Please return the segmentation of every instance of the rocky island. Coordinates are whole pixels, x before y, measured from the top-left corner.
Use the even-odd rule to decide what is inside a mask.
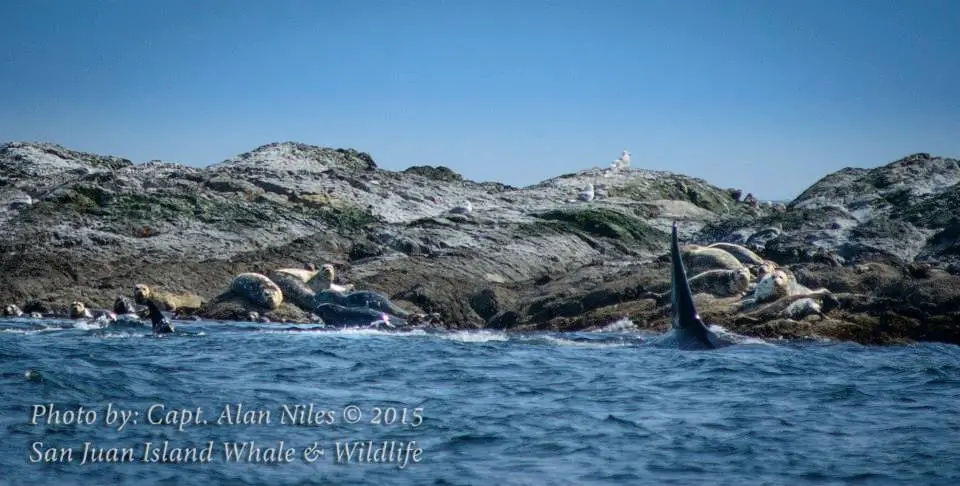
[[[704,319],[744,335],[784,339],[825,338],[876,344],[922,341],[960,342],[960,161],[918,153],[874,169],[846,169],[827,175],[787,204],[763,203],[737,189],[718,188],[703,180],[672,173],[631,168],[589,169],[520,188],[489,182],[472,182],[446,167],[416,166],[400,172],[381,170],[367,153],[292,143],[273,143],[205,168],[155,161],[138,165],[121,158],[83,153],[52,144],[11,142],[0,147],[0,305],[15,304],[27,311],[63,311],[75,300],[92,307],[111,307],[117,296],[130,294],[138,283],[160,291],[198,296],[199,305],[187,312],[210,320],[246,320],[252,305],[230,290],[235,276],[250,273],[269,275],[277,269],[332,264],[338,280],[382,293],[410,312],[435,315],[444,327],[491,328],[509,331],[599,329],[627,318],[639,329],[666,330],[669,326],[669,232],[676,220],[684,245],[733,243],[776,265],[794,287],[819,291],[813,312],[796,313],[783,306],[745,306],[743,296],[696,295]],[[253,309],[270,321],[309,322],[311,314],[287,298],[277,306]]]

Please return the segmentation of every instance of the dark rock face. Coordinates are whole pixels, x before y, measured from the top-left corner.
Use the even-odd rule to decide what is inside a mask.
[[[442,166],[435,167],[431,166],[414,166],[406,169],[402,172],[409,174],[415,174],[430,179],[443,182],[455,182],[464,180],[462,176],[449,168]]]
[[[205,303],[199,314],[209,319],[246,320],[253,314],[271,321],[309,321],[312,317],[289,301],[274,311],[252,308],[227,291],[233,276],[249,271],[269,275],[278,268],[302,268],[302,262],[337,263],[342,281],[382,293],[412,313],[437,314],[447,326],[470,328],[576,330],[598,328],[627,317],[642,328],[666,329],[669,277],[665,258],[670,224],[678,220],[684,243],[735,242],[790,270],[803,286],[829,288],[835,295],[824,303],[824,313],[798,321],[747,316],[706,300],[701,311],[704,316],[743,334],[767,337],[823,336],[872,343],[924,340],[960,342],[958,334],[960,246],[960,162],[919,153],[875,169],[845,169],[826,176],[785,207],[759,201],[740,190],[717,188],[702,180],[671,173],[632,169],[612,174],[598,168],[565,175],[525,188],[469,181],[445,167],[419,166],[401,172],[381,171],[368,153],[278,142],[203,169],[156,161],[134,165],[128,160],[78,152],[50,144],[7,143],[0,150],[0,304],[18,304],[26,311],[51,312],[81,299],[90,307],[109,307],[138,282],[166,291],[198,293]],[[606,197],[588,203],[576,200],[581,188],[602,179]],[[446,211],[469,200],[474,211],[457,216]]]

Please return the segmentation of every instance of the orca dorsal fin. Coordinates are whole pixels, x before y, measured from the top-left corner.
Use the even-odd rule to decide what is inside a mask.
[[[672,227],[671,250],[672,281],[671,294],[671,307],[672,325],[680,336],[681,344],[686,343],[702,348],[712,349],[716,347],[709,338],[709,330],[700,317],[695,307],[685,268],[680,253],[676,221]]]

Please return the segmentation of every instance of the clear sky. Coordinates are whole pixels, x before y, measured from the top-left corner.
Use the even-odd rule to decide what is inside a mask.
[[[418,164],[445,165],[475,180],[495,180],[520,186],[584,168],[608,165],[625,147],[632,152],[634,166],[679,172],[771,199],[790,199],[825,174],[846,166],[875,167],[914,152],[960,157],[960,1],[751,0],[656,1],[634,0],[304,0],[3,0],[0,7],[0,140],[50,141],[81,150],[122,156],[137,162],[159,159],[203,167],[272,141],[293,141],[368,151],[383,168],[398,170]]]

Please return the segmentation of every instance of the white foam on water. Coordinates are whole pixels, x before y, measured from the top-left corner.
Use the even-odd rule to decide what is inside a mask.
[[[151,334],[139,333],[135,333],[121,332],[119,333],[107,333],[102,335],[103,338],[108,339],[119,339],[142,338],[151,336]]]
[[[16,334],[30,334],[45,333],[68,330],[71,328],[66,328],[58,326],[42,326],[44,327],[26,328],[4,328],[0,329],[0,332],[4,332]]]
[[[708,330],[724,340],[738,344],[755,344],[771,346],[775,346],[775,345],[765,340],[759,338],[749,337],[737,334],[730,331],[721,326],[713,324],[708,325]]]
[[[628,332],[637,330],[635,323],[627,317],[624,317],[599,329],[590,332]]]
[[[645,341],[640,338],[635,342],[625,341],[626,340],[617,341],[591,340],[576,340],[551,336],[543,336],[536,338],[543,340],[549,344],[561,347],[607,348],[615,348],[632,347]]]
[[[443,339],[461,342],[465,342],[480,343],[498,341],[509,341],[509,336],[505,333],[497,331],[479,330],[477,331],[459,331],[448,334],[439,334],[437,335]]]
[[[86,330],[101,329],[106,328],[109,324],[97,320],[91,321],[80,320],[74,323],[72,327],[73,329]]]
[[[56,329],[14,329],[9,328],[5,329],[0,329],[0,332],[15,334],[24,334],[22,335],[34,334],[51,331]]]
[[[428,334],[421,330],[404,331],[388,330],[384,330],[372,328],[360,328],[332,329],[326,328],[312,329],[309,327],[305,327],[301,330],[289,329],[269,329],[263,328],[254,330],[259,334],[275,334],[304,335],[322,337],[343,337],[366,336],[389,336],[393,337],[408,336],[423,336]]]

